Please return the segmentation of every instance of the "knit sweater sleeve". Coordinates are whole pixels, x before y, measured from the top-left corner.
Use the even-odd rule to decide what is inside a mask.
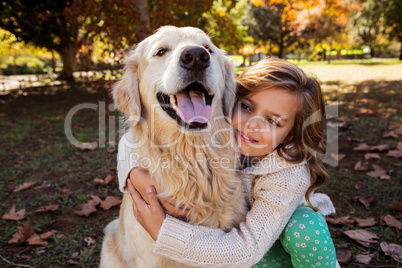
[[[161,227],[158,238],[154,243],[153,252],[159,255],[190,266],[203,267],[249,267],[258,262],[278,238],[292,214],[302,199],[310,184],[310,176],[308,167],[304,164],[291,167],[256,179],[253,191],[254,202],[251,209],[246,216],[246,220],[240,224],[240,228],[234,228],[227,232],[202,226],[197,226],[186,223],[167,215]]]

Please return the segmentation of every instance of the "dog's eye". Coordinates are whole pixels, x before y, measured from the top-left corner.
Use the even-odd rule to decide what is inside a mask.
[[[167,51],[167,49],[161,48],[159,49],[158,50],[155,55],[158,56],[163,56]]]
[[[205,49],[207,49],[210,53],[214,53],[213,52],[210,46],[209,45],[205,45]]]

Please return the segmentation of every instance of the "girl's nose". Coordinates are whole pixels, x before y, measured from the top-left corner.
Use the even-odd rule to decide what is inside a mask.
[[[253,116],[247,120],[246,125],[245,125],[247,130],[255,132],[261,132],[269,130],[268,126],[267,128],[267,123],[264,117],[260,116]]]

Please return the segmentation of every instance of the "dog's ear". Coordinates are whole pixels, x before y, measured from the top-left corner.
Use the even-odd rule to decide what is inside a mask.
[[[146,40],[145,40],[139,44],[136,49],[129,54],[128,58],[124,62],[125,66],[123,75],[119,81],[114,85],[112,93],[115,104],[119,110],[120,110],[130,118],[137,122],[141,113],[141,105],[139,89],[139,65],[142,54],[145,46]]]
[[[225,76],[225,91],[224,93],[222,103],[223,101],[223,111],[225,116],[231,118],[232,110],[233,109],[236,96],[236,90],[235,73],[235,69],[234,65],[232,61],[229,57],[225,56],[224,58]]]

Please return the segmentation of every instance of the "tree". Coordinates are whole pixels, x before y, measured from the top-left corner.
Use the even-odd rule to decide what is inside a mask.
[[[384,6],[385,20],[386,25],[390,27],[391,30],[390,30],[389,34],[390,38],[393,38],[400,42],[401,44],[399,59],[400,60],[402,60],[402,2],[401,0],[389,0],[383,2]]]
[[[285,50],[296,42],[302,34],[300,21],[298,19],[298,13],[304,10],[308,9],[317,4],[318,0],[306,1],[308,0],[287,0],[283,1],[275,0],[253,0],[248,9],[242,23],[248,27],[248,34],[252,36],[255,41],[271,41],[279,47],[278,57],[283,58],[285,54]]]
[[[75,66],[75,52],[76,54],[75,42],[77,38],[79,28],[75,25],[67,22],[64,12],[65,8],[69,6],[70,2],[61,0],[56,1],[50,0],[3,0],[0,4],[0,27],[5,29],[14,34],[18,39],[35,45],[40,47],[44,47],[50,50],[54,50],[58,52],[63,62],[63,70],[59,77],[64,80],[74,80],[73,73]]]

